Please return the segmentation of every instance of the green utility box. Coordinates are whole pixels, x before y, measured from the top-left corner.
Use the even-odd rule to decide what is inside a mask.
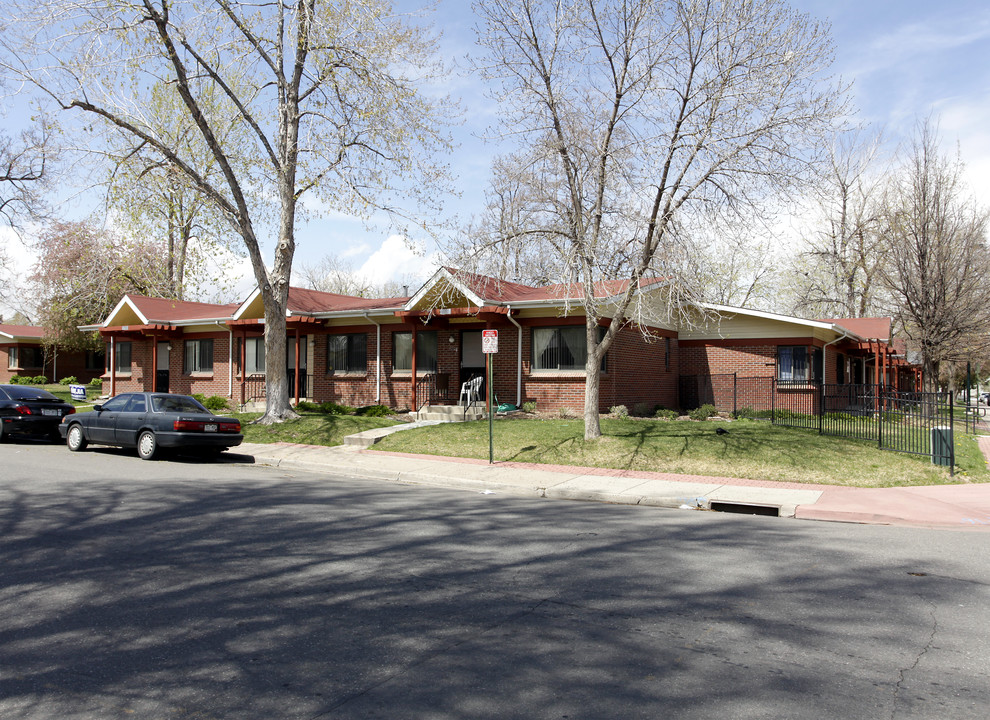
[[[937,426],[931,428],[931,446],[932,460],[933,464],[944,466],[951,466],[953,458],[952,445],[952,428],[945,426]]]

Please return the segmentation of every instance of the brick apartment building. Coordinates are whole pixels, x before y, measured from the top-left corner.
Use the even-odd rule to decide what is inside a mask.
[[[578,288],[567,286],[534,287],[442,268],[411,297],[362,298],[291,288],[288,301],[286,366],[292,398],[359,406],[376,404],[415,409],[432,402],[456,402],[462,382],[483,374],[482,330],[498,330],[498,351],[494,359],[494,388],[500,401],[518,405],[533,400],[541,410],[582,409],[584,402],[585,329]],[[614,405],[684,407],[679,384],[683,376],[745,376],[780,379],[796,388],[815,382],[823,371],[827,382],[875,382],[907,382],[914,374],[901,372],[905,362],[891,350],[889,318],[812,321],[737,308],[704,305],[696,323],[623,327],[603,362],[599,402],[603,411]],[[108,395],[139,389],[224,396],[239,404],[264,399],[264,313],[259,291],[238,305],[218,305],[124,296],[102,324],[84,329],[98,330],[107,346],[103,390]],[[622,281],[600,283],[596,297],[605,305],[628,287]],[[642,281],[636,295],[642,300],[665,290],[660,279]]]

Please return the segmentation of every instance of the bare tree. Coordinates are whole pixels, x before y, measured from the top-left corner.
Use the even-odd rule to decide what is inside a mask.
[[[585,439],[599,438],[599,367],[620,328],[629,323],[667,322],[688,289],[677,281],[675,271],[684,265],[685,239],[714,206],[725,212],[741,212],[800,180],[842,106],[842,92],[821,80],[833,57],[827,28],[773,0],[579,0],[547,3],[536,0],[488,0],[474,4],[480,17],[479,38],[487,53],[477,67],[494,84],[506,136],[519,141],[513,164],[527,204],[524,227],[512,231],[555,259],[553,281],[579,284],[586,327]],[[668,277],[665,300],[650,318],[650,305],[637,301],[642,282],[654,276]],[[627,280],[624,293],[606,302],[595,289],[601,279]],[[607,320],[604,336],[599,339],[599,320]]]
[[[417,90],[437,69],[432,63],[433,36],[393,13],[387,0],[295,0],[267,5],[237,0],[44,0],[17,3],[9,34],[0,40],[8,46],[7,69],[46,92],[63,110],[75,110],[135,137],[144,152],[155,153],[219,207],[247,249],[265,308],[266,378],[267,411],[260,422],[275,422],[296,415],[289,404],[285,357],[287,296],[295,246],[295,230],[303,196],[313,196],[335,210],[367,218],[378,208],[395,215],[410,198],[428,204],[444,171],[432,158],[450,147],[443,126],[450,114],[446,99],[422,94]],[[161,83],[173,89],[218,167],[218,180],[202,175],[184,149],[157,132],[143,89]],[[262,252],[267,208],[271,208],[273,259],[267,268]],[[231,116],[243,127],[251,142],[224,145]],[[203,101],[203,88],[211,88],[210,103]]]
[[[323,292],[360,297],[398,297],[406,295],[405,289],[411,283],[398,280],[381,283],[375,283],[360,275],[352,265],[339,257],[331,254],[314,263],[301,264],[294,274],[301,286]]]
[[[181,171],[131,132],[113,132],[104,151],[109,165],[106,194],[108,213],[134,237],[159,240],[163,248],[168,284],[166,296],[181,300],[187,298],[187,293],[205,284],[215,287],[223,284],[223,264],[208,264],[205,259],[231,256],[228,250],[236,236],[220,209]],[[219,166],[178,96],[169,87],[159,84],[150,88],[148,121],[155,124],[154,134],[188,161],[198,175],[212,184],[223,183]],[[225,126],[220,117],[218,87],[208,85],[197,93],[200,101],[221,128]],[[225,149],[247,141],[242,124],[229,116],[225,134],[216,139]],[[211,277],[203,276],[209,269]]]
[[[41,198],[49,183],[52,167],[56,153],[52,145],[51,134],[47,122],[42,120],[38,128],[21,132],[16,140],[5,133],[0,133],[0,215],[10,226],[16,226],[18,217],[25,216],[30,217],[37,216],[41,208]]]
[[[937,124],[930,118],[918,124],[907,165],[896,177],[889,195],[883,229],[884,238],[889,248],[889,262],[884,268],[882,279],[900,308],[900,317],[909,340],[921,351],[925,390],[937,388],[940,363],[967,359],[988,347],[987,327],[990,322],[990,263],[987,241],[990,213],[969,196],[963,180],[963,165],[957,154],[954,158],[945,157],[940,150]]]
[[[881,135],[857,129],[839,135],[830,147],[821,182],[816,186],[810,211],[813,220],[802,250],[796,257],[792,271],[796,280],[794,307],[817,317],[863,317],[877,312],[885,305],[884,288],[879,278],[889,250],[880,237],[883,189],[891,167],[881,156]]]

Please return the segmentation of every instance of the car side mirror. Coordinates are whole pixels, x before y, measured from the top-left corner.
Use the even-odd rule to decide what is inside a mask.
[[[101,404],[97,404],[93,406],[93,411],[98,412],[102,411],[103,407]]]

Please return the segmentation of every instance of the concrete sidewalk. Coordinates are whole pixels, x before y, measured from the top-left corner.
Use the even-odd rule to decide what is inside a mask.
[[[990,484],[955,485],[902,488],[867,489],[713,477],[506,462],[491,464],[483,460],[381,452],[346,446],[326,447],[278,443],[241,445],[233,452],[252,456],[256,463],[280,467],[330,472],[351,477],[461,489],[469,491],[572,500],[693,509],[754,510],[777,510],[780,516],[801,519],[955,529],[990,532]]]

